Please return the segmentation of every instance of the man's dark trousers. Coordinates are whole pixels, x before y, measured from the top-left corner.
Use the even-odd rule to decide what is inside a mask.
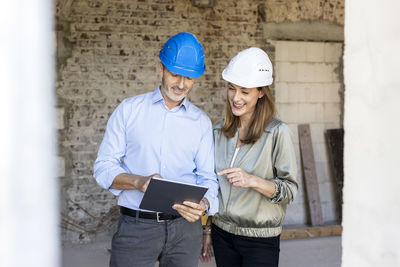
[[[190,223],[181,217],[176,219],[162,222],[158,222],[153,219],[143,219],[121,214],[117,231],[114,236],[112,242],[112,250],[110,262],[110,267],[153,267],[158,259],[160,263],[159,267],[185,267],[198,266],[198,262],[201,248],[202,234],[202,229],[201,222]]]

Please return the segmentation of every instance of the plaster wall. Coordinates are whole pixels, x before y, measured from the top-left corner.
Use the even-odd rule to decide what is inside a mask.
[[[400,78],[399,74],[400,46],[400,22],[397,11],[400,7],[400,3],[395,0],[382,2],[378,1],[360,1],[354,0],[346,2],[346,23],[345,27],[346,45],[344,56],[344,74],[346,87],[345,100],[345,115],[344,124],[345,132],[344,167],[343,255],[342,260],[344,267],[357,266],[386,266],[391,267],[400,266],[400,251],[399,247],[400,233],[397,229],[400,223],[399,170],[400,128],[398,124],[400,111]]]
[[[54,56],[52,48],[54,47],[52,31],[53,21],[51,0],[17,0],[3,2],[0,11],[0,19],[3,26],[0,30],[1,39],[0,46],[0,123],[1,127],[0,136],[0,215],[0,266],[5,267],[27,266],[36,267],[57,267],[60,263],[58,198],[55,162],[56,154],[55,145],[56,141],[54,99]]]

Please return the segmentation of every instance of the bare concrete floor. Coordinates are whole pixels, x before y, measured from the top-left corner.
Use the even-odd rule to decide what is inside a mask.
[[[341,264],[341,236],[334,236],[332,237],[311,238],[305,239],[287,240],[281,241],[280,267],[339,267]],[[110,252],[109,254],[110,241],[103,241],[85,245],[64,246],[62,249],[62,267],[108,267]],[[206,264],[199,262],[199,267],[214,267],[216,266],[214,261]]]

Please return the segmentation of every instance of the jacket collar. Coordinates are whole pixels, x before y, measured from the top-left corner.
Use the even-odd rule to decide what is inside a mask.
[[[265,132],[271,132],[273,129],[275,127],[281,123],[280,119],[274,118],[272,120],[267,126],[264,131]],[[214,130],[219,130],[221,129],[224,122],[224,120],[221,120],[217,122],[213,127]]]
[[[273,118],[271,122],[268,125],[265,130],[265,132],[271,132],[273,128],[280,124],[282,122],[279,119]]]

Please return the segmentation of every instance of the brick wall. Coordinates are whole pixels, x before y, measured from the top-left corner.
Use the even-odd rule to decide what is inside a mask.
[[[267,51],[273,62],[275,58],[275,47],[265,36],[262,28],[263,22],[279,22],[283,16],[287,21],[312,20],[325,20],[342,26],[343,1],[331,1],[334,5],[325,5],[325,1],[299,1],[309,8],[303,11],[300,4],[293,6],[291,1],[232,0],[220,1],[213,1],[213,7],[207,8],[196,7],[189,0],[58,0],[55,5],[57,42],[57,98],[59,173],[62,221],[62,239],[67,242],[86,242],[92,240],[99,233],[111,233],[115,225],[116,213],[113,208],[116,202],[114,196],[99,188],[92,177],[92,168],[109,116],[118,104],[125,98],[153,90],[160,83],[157,68],[158,60],[157,55],[163,43],[171,36],[181,31],[189,31],[197,35],[205,47],[207,69],[204,75],[197,81],[189,99],[206,112],[214,122],[222,117],[224,104],[225,84],[221,79],[220,74],[230,59],[239,51],[250,46],[257,46]],[[283,120],[290,109],[280,109]],[[281,79],[277,73],[277,80]]]
[[[324,21],[336,23],[342,25],[344,24],[344,0],[329,0],[325,1],[315,0],[301,0],[297,1],[285,0],[269,0],[267,1],[262,1],[265,7],[266,22],[281,23],[289,21],[294,22],[301,22],[306,20],[313,21]]]

